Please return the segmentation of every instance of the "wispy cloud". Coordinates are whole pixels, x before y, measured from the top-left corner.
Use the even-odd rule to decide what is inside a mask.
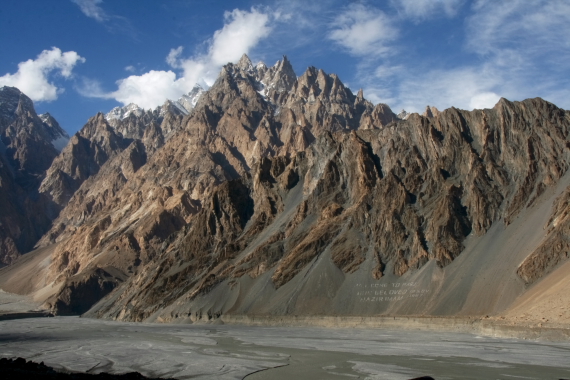
[[[391,0],[391,4],[404,16],[416,19],[425,19],[437,15],[444,15],[448,17],[455,16],[459,8],[464,4],[465,0]]]
[[[352,4],[346,8],[346,10],[336,17],[331,25],[332,27],[328,37],[344,48],[348,50],[351,54],[361,56],[375,56],[384,54],[390,51],[390,48],[386,45],[398,37],[398,30],[393,26],[389,17],[382,11],[373,7],[360,4]]]
[[[103,0],[72,0],[70,1],[76,4],[84,15],[97,21],[105,26],[107,30],[114,33],[116,32],[125,34],[136,40],[138,39],[138,33],[131,23],[130,20],[124,17],[107,12],[102,8]]]
[[[397,95],[396,107],[415,112],[421,112],[426,105],[431,105],[443,109],[453,106],[461,109],[490,108],[499,100],[500,96],[493,91],[500,83],[500,77],[494,71],[484,67],[459,67],[451,70],[435,69],[425,72],[407,73],[401,80],[398,87],[396,87]]]
[[[58,75],[66,79],[71,78],[73,69],[77,63],[85,62],[85,59],[73,51],[63,53],[59,48],[54,47],[50,50],[44,50],[37,56],[35,60],[30,59],[24,62],[18,63],[18,71],[13,74],[6,74],[0,78],[0,86],[4,85],[17,87],[34,101],[52,101],[57,99],[64,89],[57,86],[50,79],[51,76]]]
[[[375,102],[385,102],[397,109],[403,108],[420,113],[427,104],[442,108],[455,107],[467,109],[492,107],[501,96],[514,100],[521,100],[527,97],[541,96],[549,100],[557,99],[559,106],[570,107],[570,78],[567,74],[570,54],[570,3],[556,0],[536,0],[530,7],[528,1],[516,0],[497,2],[490,0],[476,0],[467,10],[471,11],[461,19],[453,22],[464,22],[464,42],[454,48],[454,58],[460,55],[463,59],[449,59],[444,51],[439,58],[430,55],[422,59],[408,59],[411,55],[404,47],[389,57],[375,57],[371,54],[363,55],[356,66],[357,72],[356,81],[365,89],[365,95]],[[435,1],[405,0],[393,0],[392,4],[404,17],[394,22],[393,27],[400,29],[400,37],[391,44],[402,46],[409,45],[402,35],[408,17],[412,22],[427,22],[443,14],[449,17],[459,15],[459,9],[466,4],[462,1],[449,0]]]
[[[109,17],[99,4],[104,2],[101,0],[70,0],[74,3],[78,5],[80,9],[86,16],[94,19],[99,22],[103,22],[108,21]]]
[[[190,91],[195,84],[199,83],[206,86],[212,85],[218,75],[222,65],[239,60],[242,54],[247,53],[271,33],[270,21],[276,15],[253,8],[247,11],[237,9],[224,13],[224,26],[213,34],[212,38],[207,42],[208,46],[206,53],[186,58],[182,57],[183,47],[172,48],[165,61],[174,69],[182,73],[178,76],[173,70],[161,71],[152,70],[141,75],[133,75],[117,81],[117,90],[106,93],[101,91],[96,82],[85,82],[84,88],[80,89],[80,93],[86,96],[105,98],[112,98],[124,104],[135,103],[144,108],[152,108],[162,104],[167,99],[175,99]]]
[[[207,85],[215,80],[223,63],[237,61],[243,52],[257,56],[295,53],[297,60],[309,65],[330,54],[331,44],[338,48],[336,59],[353,63],[355,75],[341,78],[355,86],[364,88],[366,97],[375,102],[384,102],[395,108],[405,108],[410,111],[422,111],[427,104],[443,108],[454,106],[466,109],[489,107],[501,96],[516,100],[532,96],[542,96],[548,99],[568,99],[562,106],[570,107],[570,77],[567,63],[570,57],[570,3],[557,0],[536,0],[530,8],[526,0],[511,0],[507,2],[451,0],[392,0],[381,5],[372,1],[344,2],[332,0],[310,3],[299,0],[274,0],[271,6],[225,12],[223,26],[204,42],[201,53],[187,55],[188,47],[174,47],[165,58],[171,69],[166,71],[149,71],[142,75],[133,75],[119,80],[115,91],[97,94],[125,103],[134,102],[146,108],[154,107],[168,98],[174,98],[188,91],[197,82]],[[453,39],[443,34],[447,26],[454,31]],[[91,91],[97,93],[97,87],[91,86]],[[102,3],[96,0],[95,6],[101,7]],[[136,73],[147,71],[139,68]],[[100,17],[109,17],[107,12]]]
[[[500,54],[505,50],[511,54],[515,52],[528,58],[528,54],[532,57],[541,56],[545,54],[561,54],[568,55],[570,47],[570,2],[555,0],[536,0],[531,4],[524,0],[513,0],[506,2],[498,2],[486,0],[477,0],[473,6],[474,14],[468,18],[468,47],[479,54]]]

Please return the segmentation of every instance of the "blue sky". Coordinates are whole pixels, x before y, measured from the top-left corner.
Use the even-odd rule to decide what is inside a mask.
[[[407,0],[361,1],[322,0],[316,3],[298,0],[245,1],[139,0],[2,0],[0,15],[0,84],[18,87],[34,100],[38,113],[50,111],[69,133],[75,133],[97,111],[107,112],[115,106],[134,102],[146,108],[158,106],[167,98],[177,98],[198,82],[208,85],[214,81],[222,65],[247,53],[256,64],[260,59],[270,66],[286,54],[291,61],[298,76],[310,65],[338,75],[354,92],[363,87],[365,97],[375,103],[386,103],[394,110],[422,111],[427,104],[443,109],[453,106],[464,109],[492,107],[501,96],[515,101],[538,96],[570,110],[570,0]]]

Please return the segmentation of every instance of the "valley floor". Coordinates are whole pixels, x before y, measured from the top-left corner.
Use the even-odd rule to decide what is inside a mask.
[[[104,372],[121,373],[137,371],[148,377],[158,377],[210,379],[341,379],[354,378],[404,380],[419,376],[431,375],[436,379],[549,379],[570,378],[570,342],[558,343],[486,337],[473,334],[431,331],[358,328],[271,327],[233,325],[199,324],[184,325],[113,322],[74,317],[56,317],[0,321],[0,357],[22,357],[46,364],[60,370],[96,373]]]

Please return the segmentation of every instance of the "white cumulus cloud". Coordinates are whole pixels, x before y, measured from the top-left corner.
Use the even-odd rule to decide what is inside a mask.
[[[493,92],[485,92],[474,95],[471,99],[470,102],[470,109],[478,109],[491,108],[500,100],[500,96]]]
[[[349,51],[352,55],[367,56],[382,55],[388,51],[387,43],[397,38],[398,34],[398,30],[392,23],[390,19],[385,13],[378,9],[360,4],[353,4],[346,8],[346,10],[336,17],[332,24],[332,29],[328,36],[332,40]]]
[[[45,50],[40,53],[35,60],[30,59],[24,62],[18,63],[18,71],[13,74],[6,74],[0,78],[0,86],[4,85],[17,87],[21,91],[35,101],[51,101],[56,100],[59,94],[65,90],[62,88],[58,88],[54,83],[49,81],[49,76],[53,74],[59,75],[66,79],[72,77],[72,71],[77,63],[86,61],[78,53],[71,51],[63,53],[59,48],[54,47],[50,50]]]
[[[177,82],[175,73],[171,71],[151,71],[139,76],[130,76],[124,79],[118,80],[118,90],[111,95],[118,101],[124,104],[134,103],[143,108],[151,108],[161,104],[168,98],[175,99],[183,93],[179,88],[179,82]]]
[[[208,42],[208,48],[205,53],[186,58],[182,57],[183,47],[172,48],[166,58],[166,62],[174,69],[181,71],[181,76],[172,70],[166,71],[150,71],[142,75],[133,75],[117,81],[118,90],[108,93],[101,93],[99,86],[92,81],[84,81],[84,87],[78,91],[85,96],[104,98],[112,98],[124,104],[134,103],[143,108],[153,108],[162,104],[166,99],[175,99],[190,91],[197,82],[205,87],[212,85],[217,77],[222,66],[230,62],[236,62],[244,53],[246,54],[272,32],[268,22],[275,15],[253,8],[249,11],[236,9],[224,14],[224,25],[221,29],[217,30]]]
[[[209,57],[212,63],[219,66],[232,62],[240,58],[243,53],[248,51],[256,45],[263,38],[269,35],[271,28],[267,25],[269,21],[269,15],[253,9],[249,12],[236,9],[231,12],[224,12],[225,26],[214,33],[213,41],[209,53]]]

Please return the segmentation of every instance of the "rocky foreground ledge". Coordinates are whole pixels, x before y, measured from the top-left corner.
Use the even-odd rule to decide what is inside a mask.
[[[23,358],[11,359],[2,358],[0,361],[0,372],[4,380],[37,379],[43,380],[44,379],[57,380],[61,379],[70,380],[112,380],[116,379],[125,380],[150,380],[158,378],[148,378],[137,372],[133,372],[119,375],[104,373],[97,374],[79,373],[69,373],[57,372],[52,368],[45,365],[42,362],[38,364],[31,361],[27,361]]]
[[[137,372],[133,372],[119,375],[104,373],[97,374],[77,373],[67,373],[57,372],[52,368],[45,365],[42,362],[38,364],[31,361],[27,361],[23,358],[11,359],[2,358],[0,361],[0,372],[4,380],[21,379],[58,379],[67,380],[71,379],[76,380],[112,380],[116,379],[125,380],[151,380],[156,379],[160,380],[160,378],[148,378]],[[436,380],[429,376],[421,377],[410,380]]]

